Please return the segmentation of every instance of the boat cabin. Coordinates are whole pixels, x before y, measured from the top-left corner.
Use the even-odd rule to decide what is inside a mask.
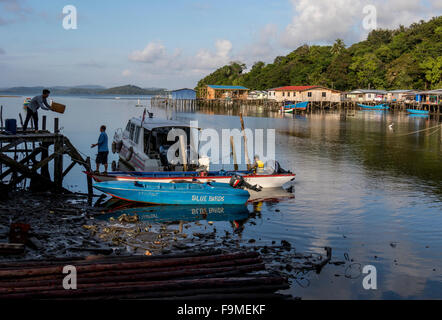
[[[119,153],[120,158],[120,162],[123,162],[125,166],[134,171],[178,171],[195,169],[199,163],[191,163],[190,158],[190,150],[191,130],[199,128],[193,128],[185,123],[169,120],[149,118],[143,121],[138,118],[131,118],[128,122],[124,131],[120,130],[115,133],[113,145],[113,151]],[[179,141],[179,130],[182,130],[186,136],[185,147],[187,151],[186,159],[181,159],[180,163],[169,163],[167,156],[169,148]],[[168,135],[174,129],[176,136],[173,141],[168,141]],[[178,149],[175,154],[179,156]]]

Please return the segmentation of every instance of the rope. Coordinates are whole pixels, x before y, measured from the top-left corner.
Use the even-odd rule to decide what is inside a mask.
[[[404,134],[398,135],[395,136],[398,137],[410,135],[421,132],[433,129],[433,128],[437,128],[439,129],[441,125],[438,124],[438,125],[424,129],[419,130],[412,132]]]

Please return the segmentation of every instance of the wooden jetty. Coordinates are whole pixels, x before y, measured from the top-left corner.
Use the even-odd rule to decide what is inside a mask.
[[[212,100],[200,99],[193,100],[181,99],[171,99],[155,97],[151,101],[152,107],[159,107],[170,108],[176,111],[188,111],[193,112],[199,109],[215,111],[218,110],[254,110],[259,109],[270,112],[277,112],[288,102],[283,102],[269,99],[241,100],[211,99]],[[386,103],[390,106],[390,110],[394,112],[401,111],[406,111],[406,109],[426,110],[431,115],[438,117],[442,116],[442,103],[434,104],[423,102],[404,102],[400,101],[391,102],[359,101],[343,100],[337,101],[310,101],[306,111],[296,111],[296,113],[325,111],[330,110],[341,110],[345,111],[360,110],[359,103],[367,105],[374,105],[382,103]],[[294,103],[303,102],[301,101],[291,101]]]
[[[107,299],[196,299],[200,300],[209,299],[250,298],[275,299],[289,298],[285,295],[277,294],[277,290],[289,289],[287,279],[277,275],[272,275],[265,271],[265,265],[257,252],[222,252],[213,250],[204,252],[157,256],[95,257],[95,259],[81,259],[63,258],[46,261],[38,260],[0,263],[0,299],[80,299],[84,300]],[[75,290],[66,290],[63,286],[63,279],[68,275],[63,273],[63,268],[68,265],[76,267],[77,285]]]
[[[30,189],[39,191],[50,190],[54,192],[65,192],[69,193],[69,191],[63,188],[63,179],[71,170],[77,164],[83,166],[87,170],[91,170],[90,157],[84,159],[66,136],[60,134],[59,127],[59,118],[54,118],[54,132],[49,132],[46,128],[46,116],[43,116],[42,123],[42,130],[37,132],[31,131],[23,132],[23,128],[17,128],[16,134],[9,134],[1,127],[0,136],[0,186],[2,190],[7,191],[14,190],[24,179],[30,179]],[[64,170],[63,161],[64,155],[69,155],[71,162]],[[88,178],[88,192],[92,196],[92,181]],[[53,177],[52,179],[49,170],[49,163],[53,160]]]

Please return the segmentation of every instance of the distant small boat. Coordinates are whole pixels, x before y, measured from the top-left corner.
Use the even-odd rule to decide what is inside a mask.
[[[139,107],[145,107],[145,105],[141,104],[140,99],[138,99],[137,104],[134,106]]]
[[[373,106],[366,105],[362,104],[358,104],[358,106],[364,109],[381,110],[388,110],[389,108],[390,107],[386,104],[381,104]]]
[[[292,113],[296,110],[304,111],[307,109],[308,101],[304,102],[302,102],[294,104],[290,104],[290,105],[283,106],[283,109],[282,109],[284,113]]]
[[[429,111],[423,110],[410,109],[406,109],[407,112],[411,114],[425,115],[429,115]]]
[[[96,183],[93,187],[101,191],[123,200],[145,203],[167,205],[193,205],[197,204],[202,205],[220,205],[224,204],[235,205],[245,204],[251,196],[247,190],[233,188],[229,184],[221,183],[171,183],[143,182],[137,181],[133,182],[117,181],[104,182]]]

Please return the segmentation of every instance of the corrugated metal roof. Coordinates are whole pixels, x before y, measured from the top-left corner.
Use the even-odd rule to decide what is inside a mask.
[[[283,87],[276,88],[273,90],[278,91],[302,91],[311,89],[320,87],[318,86],[285,86]]]
[[[248,88],[241,86],[235,86],[219,85],[208,85],[208,87],[210,87],[214,89],[219,89],[236,90],[249,90]]]
[[[384,90],[361,89],[356,89],[358,90],[354,90],[349,93],[370,93],[385,94],[388,92]]]
[[[387,92],[389,93],[405,93],[412,92],[412,90],[402,90],[398,89],[400,90],[393,90]]]

